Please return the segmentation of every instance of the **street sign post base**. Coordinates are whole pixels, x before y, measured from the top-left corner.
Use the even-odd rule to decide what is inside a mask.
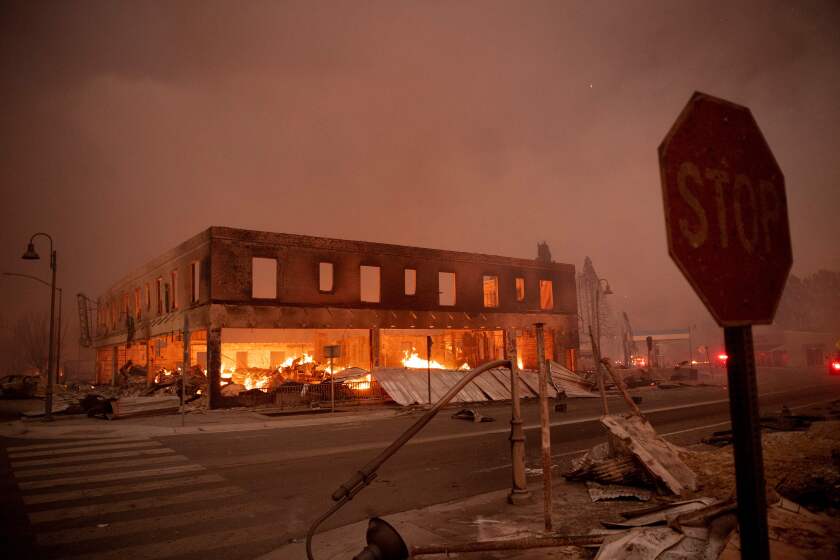
[[[767,513],[760,422],[752,332],[752,326],[724,327],[731,420],[733,435],[733,448],[736,472],[736,488],[742,559],[769,560]]]

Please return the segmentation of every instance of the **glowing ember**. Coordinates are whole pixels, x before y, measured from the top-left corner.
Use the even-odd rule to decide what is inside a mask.
[[[517,357],[517,368],[521,370],[525,368],[524,367],[522,357]]]
[[[371,374],[366,374],[366,375],[355,378],[344,379],[344,383],[349,385],[352,390],[361,391],[370,389],[372,379]]]
[[[167,381],[170,376],[174,375],[172,371],[165,369],[161,369],[154,379],[155,383],[163,383]]]
[[[465,362],[465,363],[461,365],[457,370],[468,371],[472,369],[470,365],[469,364]]]
[[[410,352],[404,350],[404,358],[402,361],[403,366],[407,368],[428,369],[426,368],[435,369],[447,369],[446,367],[433,360],[430,362],[419,357],[419,355],[413,347],[411,354]]]

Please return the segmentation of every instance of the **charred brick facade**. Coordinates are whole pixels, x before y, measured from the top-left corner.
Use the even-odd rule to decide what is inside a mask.
[[[531,260],[422,248],[216,227],[209,228],[116,283],[99,298],[95,345],[98,350],[98,381],[112,380],[113,372],[128,359],[153,367],[183,361],[177,349],[187,315],[193,344],[210,380],[211,406],[218,396],[222,329],[362,329],[369,333],[370,368],[380,366],[380,331],[403,332],[412,329],[456,329],[462,332],[499,331],[520,333],[525,347],[529,346],[528,334],[536,322],[544,323],[549,337],[547,348],[554,359],[573,367],[578,346],[575,271],[573,265],[551,262],[546,258]]]

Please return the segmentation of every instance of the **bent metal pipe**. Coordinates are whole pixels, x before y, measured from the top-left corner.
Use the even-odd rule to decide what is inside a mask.
[[[496,360],[475,368],[470,371],[443,396],[437,403],[382,452],[358,471],[332,494],[332,498],[336,503],[326,512],[313,522],[306,535],[306,552],[309,560],[314,560],[311,548],[311,541],[318,527],[342,507],[375,479],[377,470],[392,456],[424,427],[447,404],[470,382],[481,373],[495,368],[504,367],[511,368],[511,360]]]

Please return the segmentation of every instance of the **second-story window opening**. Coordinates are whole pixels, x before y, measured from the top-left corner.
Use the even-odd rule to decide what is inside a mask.
[[[277,259],[254,257],[252,260],[252,297],[260,299],[275,299],[277,296]]]
[[[380,293],[380,267],[376,266],[363,266],[360,266],[360,298],[362,302],[379,303],[381,298]]]
[[[525,279],[522,277],[518,277],[515,279],[516,299],[519,303],[525,301]]]
[[[406,268],[404,271],[404,291],[405,295],[416,295],[416,269]]]
[[[163,304],[163,281],[160,277],[156,279],[157,313],[162,314],[164,309]]]
[[[178,272],[174,269],[171,273],[171,283],[170,281],[171,289],[171,296],[172,308],[173,310],[178,309],[179,305],[178,290],[178,284],[177,280],[178,276]]]
[[[141,288],[137,287],[134,292],[134,308],[135,318],[139,320],[141,317],[141,311],[142,307],[141,302]]]
[[[539,284],[540,290],[540,308],[544,310],[549,310],[554,308],[553,295],[553,284],[551,280],[540,280]]]
[[[331,262],[319,262],[319,292],[332,292],[334,288],[334,264]]]
[[[444,306],[454,306],[456,302],[456,275],[452,272],[439,272],[439,305]]]
[[[191,291],[190,289],[192,303],[197,303],[199,300],[200,264],[200,261],[193,261],[191,264]]]
[[[494,308],[499,306],[499,281],[498,276],[490,275],[483,275],[483,301],[484,307]]]

